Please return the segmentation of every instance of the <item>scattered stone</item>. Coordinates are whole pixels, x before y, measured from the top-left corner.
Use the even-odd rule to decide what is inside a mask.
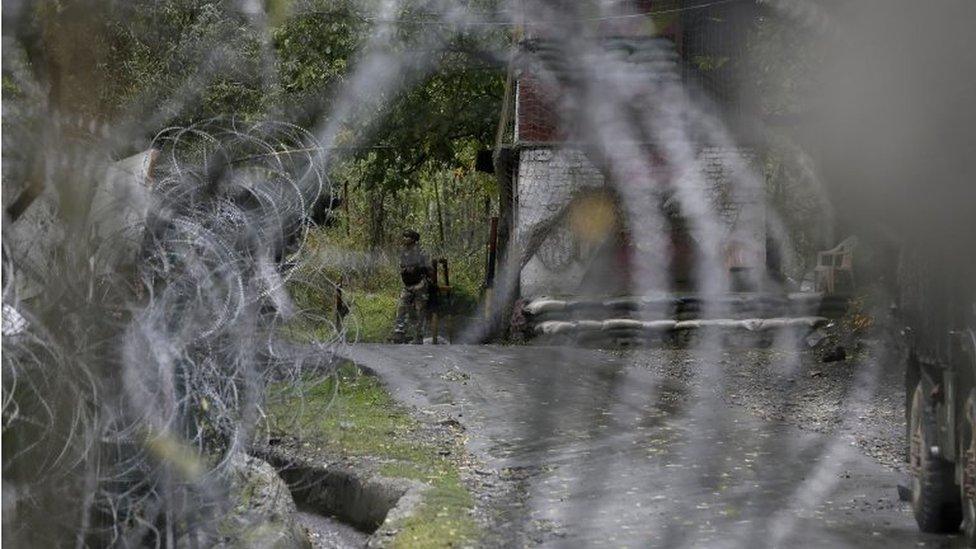
[[[470,374],[462,371],[455,367],[439,375],[440,378],[446,381],[459,382],[464,382],[470,379]]]
[[[297,509],[289,489],[268,462],[247,455],[239,454],[232,458],[229,471],[230,491],[234,506],[218,527],[220,532],[226,534],[224,547],[271,547],[283,549],[300,549],[312,548],[307,532],[295,519]]]
[[[464,426],[455,418],[446,418],[435,423],[438,425],[443,426],[447,426],[455,428],[462,430],[465,430]]]
[[[815,348],[828,337],[826,333],[823,329],[817,329],[807,336],[805,340],[808,347],[811,348]]]

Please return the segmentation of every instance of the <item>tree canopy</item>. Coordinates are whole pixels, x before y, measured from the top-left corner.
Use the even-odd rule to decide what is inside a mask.
[[[267,1],[262,12],[248,13],[229,0],[138,0],[119,2],[94,14],[84,0],[39,0],[18,14],[26,24],[18,26],[28,66],[38,80],[52,88],[54,108],[110,124],[117,120],[136,120],[144,143],[163,128],[223,116],[252,120],[265,118],[294,123],[311,130],[329,123],[348,77],[365,61],[364,49],[384,21],[377,21],[368,2],[349,0]],[[430,37],[430,29],[409,22],[423,13],[408,5],[393,21],[394,34],[383,53],[394,59],[405,55],[424,60],[417,70],[403,71],[379,100],[360,108],[374,110],[343,121],[334,145],[346,153],[340,156],[356,163],[363,183],[393,192],[416,184],[423,169],[459,166],[471,156],[460,151],[489,144],[497,123],[505,71],[492,54],[506,47],[507,30],[475,36],[440,28],[442,36]],[[60,48],[65,32],[83,36],[92,47],[84,52]]]

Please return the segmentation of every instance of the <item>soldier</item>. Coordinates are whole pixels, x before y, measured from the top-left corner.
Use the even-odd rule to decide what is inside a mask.
[[[409,316],[415,325],[415,334],[412,342],[416,344],[422,344],[424,335],[427,312],[430,271],[430,260],[419,244],[420,236],[416,231],[407,229],[403,232],[402,249],[399,260],[400,272],[404,287],[400,295],[393,337],[394,342],[404,343],[407,337],[406,326]]]

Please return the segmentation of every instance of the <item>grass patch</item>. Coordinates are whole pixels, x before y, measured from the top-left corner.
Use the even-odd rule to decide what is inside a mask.
[[[474,499],[461,480],[457,464],[443,450],[455,451],[454,441],[428,441],[420,435],[421,425],[404,411],[385,390],[376,378],[363,375],[354,366],[345,366],[335,377],[306,386],[301,397],[285,387],[272,388],[268,414],[274,431],[299,434],[304,438],[343,456],[372,458],[380,462],[379,473],[387,477],[417,480],[430,485],[423,502],[413,515],[397,526],[398,533],[391,543],[391,547],[453,547],[474,545],[479,537],[479,528],[471,515]]]
[[[369,342],[385,342],[391,336],[394,325],[399,293],[394,290],[375,292],[349,291],[344,295],[351,312],[345,317],[346,336],[350,341]],[[301,317],[284,324],[281,329],[281,334],[290,340],[302,343],[331,340],[337,338],[337,331],[332,319],[336,317],[331,302],[322,298],[324,304],[314,317]]]
[[[399,296],[398,288],[393,288],[385,291],[373,293],[361,292],[349,292],[348,296],[352,310],[350,314],[354,323],[349,326],[358,328],[358,334],[350,334],[354,336],[358,335],[358,340],[365,342],[380,342],[385,341],[391,336],[394,325],[396,312]]]
[[[362,251],[363,243],[337,232],[322,230],[310,232],[306,254],[295,259],[300,265],[288,281],[288,290],[300,315],[282,327],[281,332],[284,337],[300,342],[326,341],[336,338],[335,317],[335,284],[341,280],[345,299],[350,311],[344,322],[348,339],[363,342],[386,342],[392,333],[399,295],[403,287],[397,263],[398,248],[385,248],[369,253]],[[473,247],[474,253],[451,252],[428,250],[433,256],[450,258],[452,295],[441,303],[438,311],[442,320],[451,315],[455,322],[442,322],[440,335],[446,337],[448,323],[458,330],[467,318],[475,314],[484,275],[483,245]]]
[[[392,335],[400,291],[400,286],[371,291],[348,290],[344,295],[351,311],[344,321],[347,331],[347,337],[350,341],[367,342],[387,342]],[[281,329],[282,335],[296,342],[305,343],[331,340],[337,336],[335,326],[331,320],[335,315],[332,304],[328,299],[322,298],[317,301],[324,304],[313,318],[300,318],[287,323]],[[453,295],[443,303],[438,312],[443,316],[439,336],[447,338],[448,323],[444,315],[452,315],[452,325],[456,333],[463,328],[464,322],[474,314],[477,306],[477,298],[473,293],[462,287],[456,287]],[[410,326],[409,333],[413,333]]]

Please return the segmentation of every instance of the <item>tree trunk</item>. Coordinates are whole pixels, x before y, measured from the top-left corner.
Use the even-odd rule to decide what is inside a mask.
[[[436,206],[436,211],[438,224],[439,240],[439,245],[443,250],[445,237],[444,236],[444,227],[441,202],[439,189],[440,183],[440,177],[436,176],[434,178],[434,190]]]
[[[346,236],[349,237],[351,233],[350,201],[348,184],[348,180],[344,180],[343,185],[343,193],[342,204],[345,211],[345,222]]]
[[[384,232],[385,210],[384,206],[386,193],[386,189],[381,188],[370,190],[370,207],[369,218],[370,222],[369,239],[369,246],[371,251],[374,251],[382,245],[385,236]]]

